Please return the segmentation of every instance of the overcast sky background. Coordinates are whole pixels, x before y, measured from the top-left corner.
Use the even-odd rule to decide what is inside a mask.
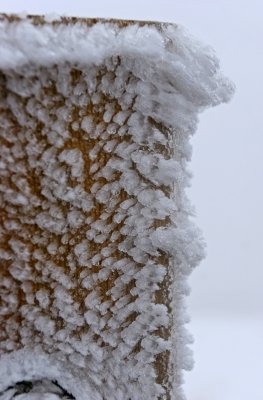
[[[0,12],[16,12],[25,10],[34,14],[54,12],[87,17],[107,17],[167,21],[182,24],[195,36],[215,48],[225,74],[233,80],[237,88],[232,102],[207,111],[201,115],[198,131],[193,140],[193,157],[191,166],[194,176],[188,195],[196,208],[196,222],[203,231],[207,246],[207,257],[191,276],[192,293],[188,302],[192,321],[190,328],[196,338],[195,347],[196,370],[186,376],[186,392],[189,400],[263,400],[263,390],[261,380],[263,369],[263,319],[263,272],[262,261],[263,239],[263,197],[262,178],[263,164],[262,149],[263,145],[262,124],[263,106],[262,102],[263,80],[263,0],[198,0],[143,0],[49,1],[35,1],[0,0]]]

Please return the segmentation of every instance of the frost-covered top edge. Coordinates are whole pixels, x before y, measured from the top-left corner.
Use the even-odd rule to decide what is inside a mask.
[[[0,22],[1,53],[0,64],[0,68],[17,68],[32,62],[37,65],[47,66],[66,61],[72,63],[77,63],[83,65],[93,63],[96,65],[102,63],[104,59],[111,56],[132,55],[142,55],[146,58],[154,56],[158,57],[162,56],[165,51],[165,35],[159,30],[160,24],[147,24],[143,25],[138,21],[122,26],[117,21],[97,20],[97,22],[92,24],[86,23],[84,19],[74,20],[68,20],[68,23],[63,23],[63,19],[57,18],[53,20],[47,17],[44,23],[37,24],[35,20],[30,18],[14,19],[13,20],[3,19]]]
[[[143,24],[137,21],[122,25],[116,21],[99,20],[91,26],[82,20],[70,20],[67,24],[57,18],[46,17],[45,23],[36,24],[34,20],[24,17],[18,17],[22,19],[9,20],[4,18],[0,21],[0,70],[17,69],[30,64],[46,67],[56,64],[66,62],[83,67],[91,64],[100,65],[109,57],[115,56],[126,57],[135,61],[135,71],[145,81],[161,80],[166,85],[166,90],[177,94],[181,94],[192,104],[200,108],[228,101],[233,93],[233,85],[220,73],[218,61],[212,49],[191,38],[182,27],[173,24],[155,23]]]

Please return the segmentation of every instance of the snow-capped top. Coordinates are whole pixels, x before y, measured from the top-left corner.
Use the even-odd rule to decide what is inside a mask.
[[[233,85],[219,72],[219,63],[212,48],[205,46],[188,34],[183,27],[174,24],[164,23],[150,23],[137,21],[127,21],[123,23],[118,20],[103,20],[66,18],[54,15],[46,18],[34,17],[30,18],[16,17],[7,20],[4,16],[0,17],[0,69],[16,69],[32,63],[37,66],[49,66],[60,63],[68,62],[72,65],[85,66],[89,64],[99,65],[109,57],[118,56],[127,58],[134,69],[134,73],[144,81],[160,78],[166,83],[166,92],[170,92],[172,87],[185,97],[189,102],[199,106],[213,105],[228,100],[233,92]],[[37,23],[38,19],[42,22]]]

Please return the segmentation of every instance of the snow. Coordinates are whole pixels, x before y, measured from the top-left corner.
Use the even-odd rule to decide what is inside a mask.
[[[5,168],[0,170],[3,181],[0,190],[5,215],[1,235],[4,241],[14,230],[14,237],[1,247],[1,260],[5,263],[8,280],[2,280],[1,291],[3,302],[3,340],[0,344],[0,390],[4,391],[17,382],[25,380],[55,380],[78,400],[98,399],[127,400],[167,398],[170,391],[176,400],[182,400],[182,370],[192,368],[191,354],[187,347],[191,340],[184,327],[187,320],[183,299],[188,292],[187,277],[204,256],[202,236],[189,218],[192,212],[184,193],[190,178],[187,163],[192,155],[188,140],[196,129],[198,114],[206,108],[230,100],[234,86],[220,74],[218,62],[212,50],[202,45],[185,33],[184,29],[170,24],[145,25],[133,24],[121,29],[116,23],[98,22],[89,27],[85,22],[53,23],[49,16],[44,24],[35,24],[28,19],[10,22],[4,18],[0,20],[0,84],[4,89],[0,101],[2,108],[0,157]],[[157,383],[157,355],[168,368],[168,385]],[[20,328],[17,323],[17,315],[22,319]],[[21,296],[20,285],[25,293]]]

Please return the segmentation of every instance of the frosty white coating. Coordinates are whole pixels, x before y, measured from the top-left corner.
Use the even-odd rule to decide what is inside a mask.
[[[233,86],[220,74],[218,62],[212,50],[195,41],[180,27],[169,24],[143,25],[134,22],[124,28],[113,22],[97,22],[89,27],[84,21],[54,24],[48,18],[44,24],[35,24],[30,19],[8,20],[2,17],[0,29],[0,204],[2,215],[0,227],[0,288],[1,300],[0,321],[2,332],[0,347],[0,399],[12,399],[15,394],[10,387],[20,381],[42,381],[44,388],[55,381],[78,400],[121,400],[182,399],[182,370],[191,368],[192,360],[187,344],[191,340],[184,327],[187,318],[184,307],[184,297],[188,292],[187,277],[204,255],[200,233],[189,218],[194,212],[183,192],[191,177],[186,165],[192,155],[189,138],[196,130],[197,116],[204,108],[228,101],[233,93]],[[22,395],[22,399],[38,398],[37,391]],[[59,398],[55,391],[49,398]]]

